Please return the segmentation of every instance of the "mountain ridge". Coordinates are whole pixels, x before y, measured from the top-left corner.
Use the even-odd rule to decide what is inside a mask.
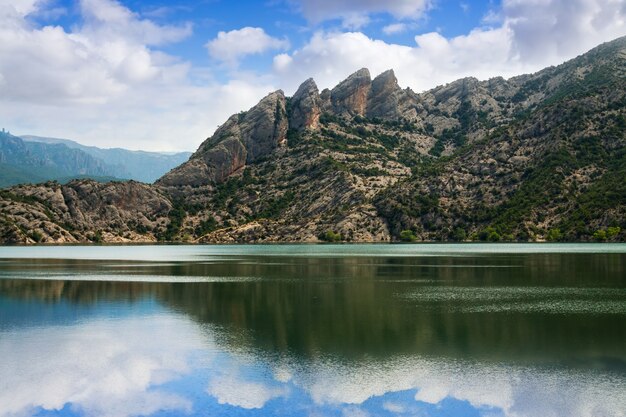
[[[142,182],[151,183],[158,179],[163,173],[168,171],[179,164],[187,160],[192,152],[154,152],[138,150],[130,150],[122,148],[101,148],[93,146],[84,145],[72,140],[67,139],[43,137],[32,135],[23,135],[19,138],[29,142],[38,142],[54,144],[59,143],[63,144],[71,148],[78,149],[102,161],[106,164],[112,166],[116,171],[117,176],[122,179],[131,179]]]
[[[26,213],[69,241],[135,241],[256,242],[281,241],[405,241],[462,240],[496,241],[569,240],[626,240],[626,118],[626,38],[619,38],[558,66],[506,80],[500,77],[482,81],[469,77],[420,93],[400,88],[392,70],[371,79],[368,69],[360,69],[332,89],[319,90],[313,79],[306,80],[291,98],[278,89],[247,111],[233,115],[183,163],[146,188],[132,183],[115,183],[99,186],[86,181],[13,188],[0,195],[0,238],[8,242],[60,241],[41,226],[32,237],[36,221],[18,213]],[[68,206],[45,206],[52,192],[66,196],[78,193],[95,205],[81,205],[79,216]],[[119,208],[94,203],[103,188],[110,194],[132,195],[136,206]],[[140,216],[143,197],[154,207]]]

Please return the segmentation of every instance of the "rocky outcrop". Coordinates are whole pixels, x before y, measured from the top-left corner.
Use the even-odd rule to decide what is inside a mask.
[[[322,109],[322,103],[316,83],[311,77],[300,86],[292,98],[290,103],[289,128],[299,130],[307,128],[312,129],[316,129],[319,124],[319,120]]]
[[[332,109],[335,114],[341,116],[365,116],[368,102],[368,97],[371,87],[371,79],[369,69],[363,68],[351,75],[331,90],[330,95]]]
[[[410,90],[403,90],[399,87],[397,79],[393,70],[388,70],[377,76],[372,82],[367,101],[367,107],[366,114],[368,118],[377,118],[385,120],[397,120],[401,118],[405,118],[409,120],[415,120],[417,117],[417,99],[415,95],[411,94]]]
[[[189,161],[176,168],[157,181],[157,185],[168,186],[190,186],[194,187],[224,182],[230,175],[239,171],[245,166],[269,155],[278,147],[285,143],[288,124],[286,109],[286,101],[283,92],[279,90],[268,95],[247,112],[243,112],[230,117],[226,123],[216,130],[213,136],[206,140],[191,157]]]
[[[91,180],[77,180],[64,185],[54,182],[37,185],[24,185],[0,192],[0,235],[5,241],[17,243],[66,243],[90,241],[156,241],[156,237],[165,229],[172,206],[170,199],[153,186],[132,181],[124,182],[99,183]]]
[[[286,102],[284,94],[280,89],[262,99],[259,103],[245,114],[240,124],[240,140],[244,145],[247,152],[246,163],[252,163],[271,154],[276,148],[285,142],[288,127],[288,123],[285,106]]]

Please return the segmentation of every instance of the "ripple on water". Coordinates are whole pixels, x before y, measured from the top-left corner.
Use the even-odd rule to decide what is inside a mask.
[[[626,289],[618,288],[580,288],[558,287],[554,288],[538,287],[431,287],[421,288],[413,292],[402,294],[397,294],[398,297],[417,304],[425,308],[446,305],[446,310],[454,312],[471,313],[491,313],[506,312],[529,313],[572,314],[615,314],[626,315]]]

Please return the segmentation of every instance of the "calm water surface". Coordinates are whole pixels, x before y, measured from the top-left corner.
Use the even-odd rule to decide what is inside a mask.
[[[0,416],[285,416],[537,416],[626,416],[626,245],[575,244],[443,245],[336,245],[0,247]]]

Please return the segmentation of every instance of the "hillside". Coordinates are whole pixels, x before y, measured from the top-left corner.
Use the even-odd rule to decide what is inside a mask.
[[[0,239],[7,241],[181,240],[203,242],[457,240],[519,241],[538,240],[626,240],[626,38],[619,38],[559,66],[507,80],[500,78],[481,81],[469,77],[419,94],[400,87],[391,70],[372,78],[366,69],[359,70],[331,90],[319,91],[312,78],[304,82],[292,98],[279,91],[273,92],[248,111],[232,115],[187,161],[163,176],[151,187],[134,183],[99,185],[87,181],[14,188],[0,194]],[[67,203],[69,195],[82,194],[80,210]]]

